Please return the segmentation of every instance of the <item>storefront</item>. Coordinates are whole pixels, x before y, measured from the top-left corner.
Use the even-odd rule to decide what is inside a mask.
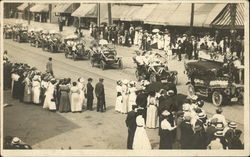
[[[49,4],[48,4],[42,3],[44,4],[37,4],[30,8],[30,12],[32,12],[32,18],[34,21],[41,22],[48,22],[49,18]]]

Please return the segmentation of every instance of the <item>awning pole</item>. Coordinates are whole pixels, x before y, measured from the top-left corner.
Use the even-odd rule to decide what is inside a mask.
[[[194,3],[192,3],[191,6],[191,13],[190,26],[190,36],[193,32],[193,28],[194,16]]]
[[[28,3],[28,25],[30,25],[30,17],[31,19],[30,12],[30,3]]]
[[[49,4],[49,21],[51,24],[52,18],[52,4]]]
[[[100,3],[97,3],[97,23],[99,29],[100,27]]]
[[[111,3],[108,3],[108,24],[111,25],[112,25],[112,8]]]

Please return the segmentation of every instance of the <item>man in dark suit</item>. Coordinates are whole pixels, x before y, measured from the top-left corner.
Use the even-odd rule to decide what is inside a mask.
[[[92,84],[91,84],[93,79],[92,78],[88,78],[87,89],[87,110],[92,110],[94,95],[93,97],[93,92],[94,88],[93,88]]]
[[[105,99],[105,95],[103,81],[105,79],[101,78],[100,78],[98,83],[96,84],[95,88],[95,92],[97,99],[97,112],[101,111],[102,112],[104,111]]]
[[[127,117],[125,123],[126,121],[126,125],[128,128],[128,132],[127,145],[127,149],[132,149],[134,136],[137,125],[136,124],[136,120],[137,114],[135,110],[136,110],[137,106],[135,105],[132,106],[132,111],[128,112]]]
[[[137,91],[136,103],[138,107],[144,108],[143,109],[143,115],[142,115],[145,121],[146,124],[147,108],[146,109],[147,105],[147,97],[148,97],[147,93],[143,90],[138,90],[140,91]]]

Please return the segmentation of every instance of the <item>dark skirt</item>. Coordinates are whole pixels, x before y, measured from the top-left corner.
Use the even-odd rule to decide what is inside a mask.
[[[14,99],[18,99],[19,97],[19,85],[18,81],[14,81],[13,86],[12,96]]]
[[[173,136],[172,131],[166,130],[162,130],[160,136],[160,145],[159,149],[172,149],[173,140]]]
[[[59,103],[60,101],[59,108],[59,112],[70,112],[70,101],[68,92],[64,91],[61,92],[60,100]]]

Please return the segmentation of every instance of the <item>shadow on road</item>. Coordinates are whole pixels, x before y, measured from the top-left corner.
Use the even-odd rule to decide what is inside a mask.
[[[16,100],[12,100],[10,95],[10,91],[4,91],[4,102],[13,104],[11,105],[13,106],[4,108],[4,123],[3,136],[16,136],[20,138],[25,142],[31,146],[45,140],[64,133],[76,129],[81,127],[73,123],[59,114],[44,110],[41,106],[36,106],[36,105],[20,103],[20,102]]]

